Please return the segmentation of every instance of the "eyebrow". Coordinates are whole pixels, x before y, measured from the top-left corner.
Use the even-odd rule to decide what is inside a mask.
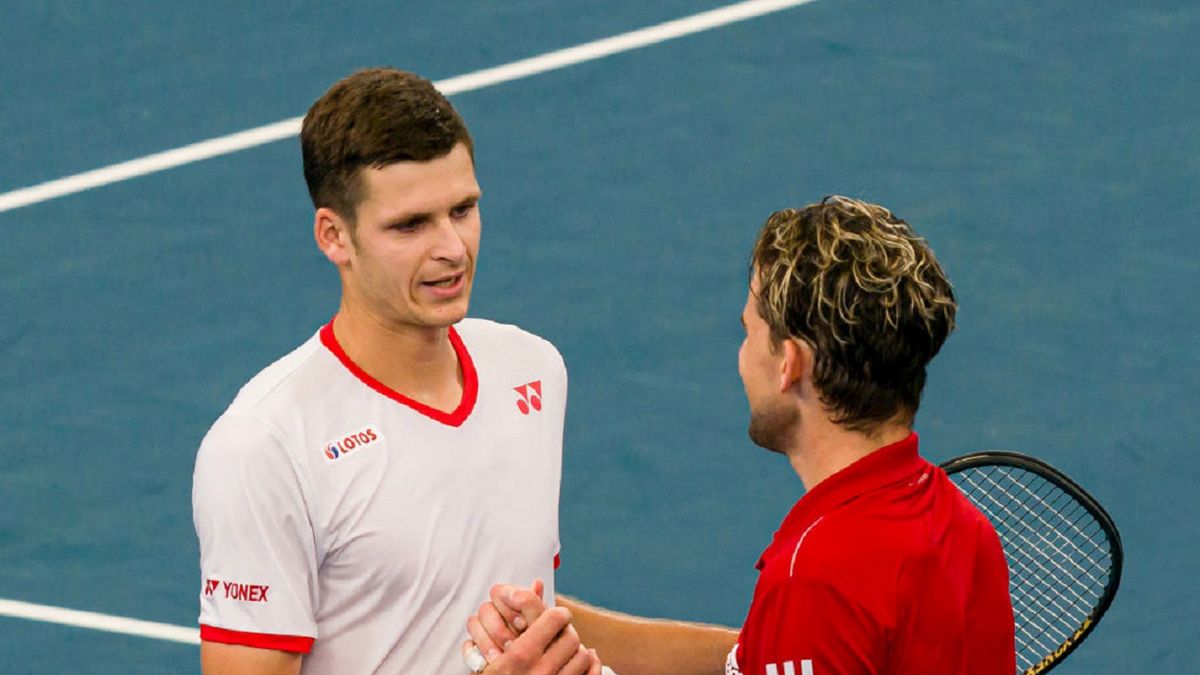
[[[402,225],[416,224],[430,220],[433,216],[435,212],[425,211],[415,212],[400,213],[388,218],[383,221],[383,227],[387,228]],[[452,209],[473,205],[478,203],[482,196],[482,192],[474,192],[460,200],[450,207]]]
[[[403,213],[387,219],[382,223],[382,227],[387,228],[414,225],[427,221],[431,218],[432,214],[428,212],[413,212],[411,213]]]

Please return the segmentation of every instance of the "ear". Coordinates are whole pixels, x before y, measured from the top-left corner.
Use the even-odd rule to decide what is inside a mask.
[[[783,357],[780,362],[779,377],[779,392],[785,392],[811,375],[811,369],[813,361],[812,349],[805,341],[789,338],[782,341]]]
[[[349,225],[343,218],[330,208],[322,207],[317,209],[314,218],[314,238],[317,246],[328,259],[339,267],[348,265],[350,261],[350,253],[353,247],[350,235]]]

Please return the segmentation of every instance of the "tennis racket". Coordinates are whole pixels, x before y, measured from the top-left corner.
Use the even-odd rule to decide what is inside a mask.
[[[1061,662],[1090,634],[1110,605],[1118,589],[1124,554],[1118,530],[1109,515],[1094,498],[1061,472],[1041,460],[1015,452],[984,451],[952,459],[940,465],[960,489],[993,524],[1001,540],[1010,571],[1010,590],[1015,618],[1017,674],[1032,675],[1046,673]]]

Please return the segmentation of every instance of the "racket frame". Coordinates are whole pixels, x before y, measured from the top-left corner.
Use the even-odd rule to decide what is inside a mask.
[[[1076,500],[1094,517],[1110,541],[1111,565],[1108,581],[1100,599],[1084,621],[1058,648],[1024,671],[1025,675],[1040,675],[1047,672],[1060,663],[1089,635],[1109,608],[1118,590],[1123,566],[1123,548],[1119,532],[1110,515],[1096,499],[1064,473],[1042,460],[1017,452],[998,450],[987,450],[956,457],[941,463],[940,467],[949,475],[976,468],[987,467],[1011,467],[1028,471],[1051,483]]]

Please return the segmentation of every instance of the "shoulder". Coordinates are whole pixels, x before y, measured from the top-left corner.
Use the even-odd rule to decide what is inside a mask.
[[[872,512],[843,507],[825,515],[811,527],[799,543],[793,566],[795,577],[811,577],[826,580],[850,577],[867,568],[875,568],[902,554],[895,544],[897,534]]]
[[[562,365],[563,359],[557,348],[549,340],[514,325],[477,318],[467,318],[453,326],[472,355],[488,356],[501,355],[508,358],[518,355],[537,356]]]
[[[242,387],[229,407],[230,411],[246,410],[256,408],[272,397],[283,393],[308,371],[312,370],[314,365],[327,361],[326,354],[320,343],[318,335],[314,335],[300,345],[256,374]]]
[[[926,559],[937,555],[938,539],[930,531],[926,516],[918,510],[897,509],[885,493],[860,497],[826,514],[810,528],[797,548],[791,566],[793,579],[818,580],[846,590],[857,596],[870,596],[888,592],[899,576],[914,565],[921,566]]]
[[[296,432],[296,426],[315,413],[308,408],[319,407],[321,398],[312,395],[329,386],[331,376],[336,376],[334,358],[320,345],[319,338],[315,335],[298,347],[259,372],[243,386],[224,412],[212,425],[201,443],[198,462],[208,459],[243,462],[274,458],[281,461]]]

